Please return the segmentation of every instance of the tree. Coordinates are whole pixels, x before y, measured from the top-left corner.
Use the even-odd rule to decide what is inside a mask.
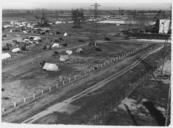
[[[85,22],[84,21],[84,14],[82,9],[78,10],[80,9],[75,9],[77,10],[72,10],[72,18],[74,26],[72,27],[77,28],[81,28],[81,23]]]

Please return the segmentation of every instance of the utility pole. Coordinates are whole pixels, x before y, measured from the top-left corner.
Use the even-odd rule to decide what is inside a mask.
[[[121,16],[120,11],[120,7],[118,10],[118,15],[120,19],[120,14]]]
[[[98,7],[102,5],[97,4],[99,3],[93,3],[95,4],[90,6],[94,6],[94,20],[93,20],[95,24],[95,28],[93,38],[93,42],[96,47],[96,45],[97,31],[98,28],[97,23],[98,11]]]

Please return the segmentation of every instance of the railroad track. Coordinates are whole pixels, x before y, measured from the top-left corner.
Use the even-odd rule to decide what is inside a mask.
[[[77,100],[83,97],[88,95],[93,92],[104,86],[113,80],[114,80],[119,77],[123,75],[129,71],[134,68],[139,64],[140,64],[141,61],[142,59],[143,60],[152,54],[157,52],[161,50],[164,46],[163,45],[159,47],[160,48],[155,49],[152,51],[141,56],[140,58],[141,60],[136,60],[130,65],[126,67],[112,75],[101,81],[92,86],[77,94],[59,103],[53,105],[49,107],[45,110],[44,110],[41,112],[27,119],[20,123],[33,123],[43,117],[57,111],[62,108],[65,106],[63,105],[68,105]]]

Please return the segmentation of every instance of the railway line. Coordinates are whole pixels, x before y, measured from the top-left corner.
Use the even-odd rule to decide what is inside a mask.
[[[63,107],[68,105],[77,100],[88,95],[93,92],[101,88],[113,80],[114,80],[119,77],[123,75],[129,71],[134,68],[139,64],[140,64],[141,61],[139,60],[135,60],[133,63],[117,72],[114,74],[99,82],[77,94],[61,102],[55,104],[49,107],[41,112],[40,112],[37,114],[21,122],[24,123],[33,123],[41,118],[43,118],[43,117],[52,113],[58,111],[63,108]],[[142,60],[146,58],[152,54],[157,52],[163,48],[164,47],[163,45],[161,46],[156,49],[145,54],[140,57]]]

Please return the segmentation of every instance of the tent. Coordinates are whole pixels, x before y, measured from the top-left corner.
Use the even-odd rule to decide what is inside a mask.
[[[82,48],[78,48],[76,51],[78,53],[80,53],[84,50]]]
[[[53,63],[46,63],[48,62],[44,63],[43,69],[49,71],[58,71],[59,69],[57,65]]]
[[[27,32],[28,31],[24,31],[22,32],[26,34]]]
[[[8,53],[2,53],[1,58],[2,60],[6,59],[11,58],[11,55]]]
[[[28,39],[24,39],[24,41],[23,39],[24,43],[29,44],[33,44],[33,42]]]
[[[70,55],[73,53],[72,50],[66,50],[66,52],[69,56]]]
[[[21,51],[21,49],[19,48],[15,48],[11,50],[13,51],[12,52],[16,53]]]
[[[55,24],[61,24],[63,22],[61,21],[56,21]]]
[[[37,36],[36,36],[32,39],[35,41],[40,41],[41,39],[41,37]]]
[[[22,40],[25,42],[29,42],[31,40],[27,39]]]
[[[67,55],[60,55],[60,59],[59,57],[60,61],[62,61],[63,62],[67,60],[68,58],[69,60],[69,56]]]
[[[35,44],[39,44],[39,42],[38,41],[34,41]]]
[[[66,37],[68,35],[66,31],[63,36]]]
[[[52,46],[52,48],[60,48],[60,44],[58,43],[54,43]]]

